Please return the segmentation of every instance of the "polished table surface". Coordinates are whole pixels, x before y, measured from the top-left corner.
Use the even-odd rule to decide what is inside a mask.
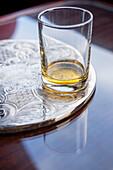
[[[60,6],[64,5],[79,6],[85,8],[89,10],[93,13],[94,17],[93,36],[92,44],[91,61],[96,71],[97,79],[96,88],[95,92],[91,98],[85,105],[82,109],[77,112],[72,116],[65,120],[47,128],[39,129],[32,131],[25,132],[13,134],[0,135],[0,170],[11,169],[16,169],[23,170],[25,169],[50,170],[112,170],[113,168],[113,5],[106,3],[99,2],[95,1],[60,1],[58,2],[50,3],[38,6],[11,14],[6,15],[0,17],[0,39],[24,39],[37,40],[37,35],[38,31],[37,24],[37,16],[40,11],[49,7]]]

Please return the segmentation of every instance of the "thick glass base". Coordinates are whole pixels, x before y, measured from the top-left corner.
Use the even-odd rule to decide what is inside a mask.
[[[44,88],[53,92],[58,93],[71,93],[78,92],[86,88],[88,84],[88,79],[85,79],[84,81],[74,84],[67,84],[65,85],[61,84],[57,84],[47,81],[42,75],[42,84]]]

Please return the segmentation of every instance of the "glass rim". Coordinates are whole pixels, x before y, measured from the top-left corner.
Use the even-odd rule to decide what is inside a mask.
[[[88,24],[93,21],[93,15],[89,10],[82,8],[78,7],[64,6],[60,6],[62,7],[57,7],[49,8],[40,12],[38,15],[38,21],[44,25],[48,27],[60,29],[69,29],[83,26],[87,24]],[[82,23],[69,25],[54,25],[47,22],[41,20],[41,16],[46,13],[49,12],[54,11],[52,10],[57,10],[58,9],[74,9],[79,10],[85,12],[87,12],[90,16],[90,18],[86,21]]]

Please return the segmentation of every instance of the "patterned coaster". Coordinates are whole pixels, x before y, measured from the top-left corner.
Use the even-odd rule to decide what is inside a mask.
[[[88,83],[88,87],[83,91],[79,94],[54,94],[48,91],[42,89],[41,83],[41,79],[40,56],[39,51],[38,42],[34,40],[4,40],[0,42],[0,100],[0,133],[10,133],[24,131],[32,129],[35,129],[47,126],[55,123],[67,117],[77,110],[86,103],[93,93],[95,89],[96,81],[96,75],[94,69],[92,65],[90,67],[90,73]]]

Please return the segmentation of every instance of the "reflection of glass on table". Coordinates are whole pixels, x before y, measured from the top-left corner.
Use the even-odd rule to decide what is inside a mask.
[[[44,142],[47,147],[50,151],[55,152],[57,154],[69,155],[81,152],[84,147],[85,147],[87,140],[87,123],[88,109],[86,109],[79,117],[72,121],[66,124],[66,122],[62,123],[59,127],[58,125],[58,129],[52,132],[44,134]],[[68,119],[67,122],[69,121]]]

